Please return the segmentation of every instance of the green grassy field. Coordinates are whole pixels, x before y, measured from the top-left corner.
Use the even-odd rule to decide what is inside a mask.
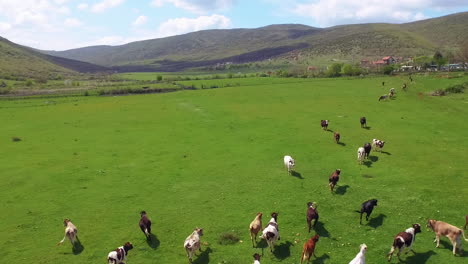
[[[194,259],[194,263],[252,263],[252,253],[263,252],[262,263],[299,263],[303,243],[315,233],[308,234],[305,218],[307,201],[317,201],[320,221],[316,229],[320,237],[312,263],[347,263],[358,253],[360,243],[367,243],[367,263],[385,263],[394,236],[417,222],[424,226],[413,247],[416,252],[401,256],[405,263],[450,264],[466,263],[468,255],[453,257],[448,239],[441,239],[441,248],[434,248],[433,235],[424,225],[429,217],[461,227],[468,212],[467,160],[468,100],[465,94],[436,97],[429,96],[427,92],[468,80],[464,78],[447,79],[417,76],[405,94],[400,88],[406,77],[354,79],[281,79],[250,78],[235,80],[209,80],[214,83],[240,82],[240,86],[163,94],[110,97],[73,97],[53,99],[0,100],[0,145],[3,157],[0,161],[0,230],[2,263],[105,263],[108,252],[130,240],[135,247],[129,254],[128,263],[188,263],[183,246],[184,239],[197,227],[204,227],[201,252]],[[249,238],[248,227],[258,211],[263,213],[265,226],[272,211],[277,212],[281,238],[274,253],[269,252],[264,243],[253,249]],[[356,161],[356,149],[374,138],[386,140],[383,153],[371,153],[371,161],[359,167]],[[63,218],[70,218],[77,227],[83,248],[73,252],[68,241],[63,246],[55,246],[63,237]],[[148,243],[138,226],[140,210],[146,210],[153,223],[154,243]],[[380,199],[368,223],[359,226],[359,209],[362,202],[372,198]],[[336,167],[342,170],[336,194],[330,194],[327,177]],[[296,159],[295,176],[287,175],[282,163],[283,155],[291,155]],[[221,245],[218,238],[226,232],[237,234],[242,241],[232,245]],[[391,87],[397,88],[396,99],[383,102],[376,100]],[[321,119],[329,119],[331,132],[322,131],[319,123]],[[359,116],[366,116],[371,129],[360,129]],[[342,145],[334,144],[331,131],[340,131]],[[198,86],[208,81],[189,81]],[[14,143],[11,137],[17,137],[22,140]]]

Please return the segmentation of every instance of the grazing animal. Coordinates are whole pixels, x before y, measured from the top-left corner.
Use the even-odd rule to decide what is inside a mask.
[[[65,227],[65,234],[64,238],[56,245],[61,245],[65,240],[67,238],[69,239],[73,247],[75,247],[75,241],[78,239],[77,234],[77,229],[75,225],[68,219],[64,219],[64,221],[63,223]]]
[[[385,82],[382,82],[382,86],[386,85],[385,84]]]
[[[453,255],[456,255],[456,250],[458,246],[460,252],[462,252],[462,247],[461,238],[462,234],[466,242],[467,240],[462,230],[459,228],[442,221],[432,220],[433,219],[429,220],[428,221],[427,227],[431,228],[435,233],[436,234],[436,238],[433,242],[437,242],[436,247],[439,247],[440,237],[441,235],[446,236],[449,238],[452,243],[453,247]]]
[[[389,96],[388,94],[385,94],[379,97],[379,101],[387,99]]]
[[[301,260],[301,264],[303,263],[303,261],[307,259],[307,262],[309,262],[310,258],[312,255],[316,257],[315,252],[316,243],[319,241],[319,236],[318,234],[314,234],[316,235],[312,237],[304,244],[303,249]]]
[[[377,151],[380,151],[381,152],[383,147],[384,147],[385,142],[381,140],[377,139],[373,139],[372,143],[372,147]]]
[[[374,206],[377,206],[377,199],[372,199],[363,203],[361,207],[360,214],[360,224],[362,224],[362,217],[363,213],[366,213],[366,221],[368,221],[371,214],[374,208]]]
[[[414,253],[415,253],[412,249],[413,244],[415,240],[416,234],[421,232],[421,226],[418,224],[413,224],[412,227],[407,229],[403,232],[398,233],[395,237],[390,251],[387,255],[388,257],[388,261],[391,261],[394,252],[397,247],[399,251],[398,251],[397,255],[400,260],[400,255],[402,251],[406,248],[408,248],[407,254],[410,250]]]
[[[366,118],[367,117],[361,117],[360,120],[361,128],[366,127],[367,127]]]
[[[317,207],[316,203],[308,202],[307,204],[308,208],[306,214],[306,218],[308,226],[309,233],[310,233],[312,220],[316,220],[314,222],[314,229],[319,219],[319,215],[317,211]]]
[[[277,240],[281,240],[280,239],[279,231],[277,221],[277,215],[279,215],[275,212],[271,214],[272,218],[270,220],[268,224],[263,231],[262,234],[261,238],[265,239],[266,240],[271,252],[273,252],[273,248]]]
[[[341,170],[339,169],[337,169],[330,175],[329,180],[329,184],[331,192],[333,192],[334,188],[339,180],[339,176],[341,172]]]
[[[357,152],[358,156],[357,155],[358,163],[361,164],[362,164],[365,156],[365,149],[363,147],[359,147]]]
[[[465,230],[468,224],[468,215],[466,215],[465,218],[466,223],[465,223],[464,228]]]
[[[340,133],[338,132],[334,132],[334,139],[336,143],[339,143],[340,137]]]
[[[370,152],[372,148],[370,143],[365,143],[363,147],[365,152],[365,156],[364,158],[368,159],[370,154]]]
[[[256,252],[253,256],[254,260],[254,263],[252,264],[260,264],[260,255],[257,253]]]
[[[195,228],[192,234],[187,237],[184,243],[184,247],[186,251],[190,263],[192,263],[192,257],[198,249],[201,253],[200,237],[203,236],[203,229],[201,228]]]
[[[126,259],[129,250],[133,249],[133,245],[130,242],[126,242],[124,245],[112,251],[108,254],[108,263],[111,264],[125,264],[124,262]]]
[[[389,96],[392,97],[395,95],[395,88],[391,88],[389,92]]]
[[[145,211],[141,211],[140,216],[141,214],[141,220],[140,218],[139,224],[140,228],[147,238],[151,238],[151,222],[149,218],[147,216]]]
[[[259,231],[261,230],[262,226],[262,213],[257,213],[256,217],[255,218],[250,224],[249,229],[250,231],[250,235],[252,242],[253,247],[255,247],[256,241],[256,237]],[[254,243],[255,240],[255,245]]]
[[[349,262],[349,264],[365,264],[365,254],[367,250],[367,248],[366,244],[361,244],[360,247],[360,252],[356,255],[354,259]]]
[[[321,126],[323,130],[328,130],[328,128],[329,120],[321,120]]]
[[[287,155],[288,156],[284,156],[284,164],[287,170],[288,174],[291,174],[291,172],[293,168],[295,165],[295,161],[292,157]]]
[[[405,82],[402,87],[402,88],[405,92],[407,89],[407,85]],[[412,80],[411,79],[411,81],[412,81]]]

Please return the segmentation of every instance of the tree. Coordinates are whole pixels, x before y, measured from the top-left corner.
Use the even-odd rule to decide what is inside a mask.
[[[344,75],[346,75],[350,76],[354,75],[353,66],[349,64],[345,64],[342,68],[342,71]]]
[[[392,65],[385,65],[387,66],[383,67],[383,73],[389,75],[393,72],[394,68]]]
[[[327,77],[337,77],[341,76],[341,72],[342,64],[340,63],[335,63],[330,66],[329,66],[327,71],[326,74]]]
[[[434,62],[438,65],[438,66],[439,71],[441,66],[446,64],[447,62],[447,58],[443,57],[443,55],[438,51],[437,50],[433,57]]]

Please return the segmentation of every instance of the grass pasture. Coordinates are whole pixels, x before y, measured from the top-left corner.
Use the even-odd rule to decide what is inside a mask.
[[[424,227],[429,217],[461,227],[468,210],[468,177],[466,173],[468,138],[468,101],[465,94],[436,97],[429,96],[428,92],[467,80],[463,78],[446,79],[430,77],[416,77],[406,93],[399,88],[406,78],[396,77],[357,79],[274,79],[210,80],[210,82],[242,82],[239,86],[162,94],[108,97],[71,97],[47,99],[0,100],[0,145],[3,157],[0,161],[0,232],[3,263],[105,263],[108,252],[130,240],[135,247],[129,254],[128,263],[188,263],[183,246],[184,239],[197,227],[203,227],[202,251],[194,259],[194,263],[252,263],[252,253],[264,253],[261,263],[299,263],[303,243],[313,235],[307,233],[305,214],[307,201],[317,201],[320,220],[316,230],[320,237],[312,263],[347,263],[358,253],[360,243],[368,244],[367,263],[384,263],[394,235],[417,223],[424,225],[413,247],[417,254],[402,255],[404,263],[451,264],[467,263],[468,255],[453,257],[448,239],[442,237],[440,249],[431,242],[435,236]],[[263,225],[267,223],[272,211],[277,211],[281,238],[273,255],[262,242],[258,248],[252,248],[247,227],[258,212],[264,212]],[[56,246],[63,236],[62,220],[69,217],[78,228],[82,248],[73,253],[69,242]],[[382,153],[371,152],[371,160],[360,167],[356,161],[356,149],[374,138],[386,140]],[[138,226],[140,210],[146,210],[153,223],[154,241],[148,243]],[[372,198],[380,199],[369,222],[359,226],[359,209],[362,202]],[[328,176],[336,167],[342,170],[336,193],[332,195],[328,188]],[[295,175],[288,176],[281,162],[286,153],[296,158]],[[397,88],[397,99],[381,102],[376,100],[391,87]],[[238,236],[241,241],[231,244],[218,241],[223,234]],[[360,129],[359,116],[367,116],[369,129]],[[334,144],[331,131],[340,131],[342,144]],[[320,119],[330,119],[329,131],[320,130]],[[189,81],[196,86],[208,81]]]

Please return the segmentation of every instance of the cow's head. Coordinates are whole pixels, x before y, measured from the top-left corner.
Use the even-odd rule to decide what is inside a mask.
[[[260,212],[258,214],[257,212],[257,217],[260,218],[261,218],[263,214]]]
[[[370,200],[370,202],[373,206],[377,206],[378,199],[377,201],[377,199],[374,199]]]
[[[146,216],[146,211],[141,211],[140,213],[141,217]]]
[[[360,251],[363,253],[365,253],[367,249],[367,245],[365,244],[361,244],[360,247]]]
[[[432,229],[433,230],[434,230],[434,226],[436,221],[437,220],[429,219],[427,225],[427,227]]]
[[[124,245],[124,250],[127,252],[132,249],[133,249],[133,245],[129,242],[126,242]]]
[[[419,233],[421,232],[421,228],[420,224],[414,224],[412,225],[415,231],[415,235],[417,233]]]
[[[289,161],[289,162],[291,166],[295,166],[295,162],[294,159],[291,158]]]
[[[198,232],[196,233],[200,236],[203,236],[203,229],[201,228],[197,228],[193,231]]]
[[[319,235],[318,234],[314,234],[316,235],[311,239],[315,242],[319,241]]]
[[[276,219],[274,220],[277,221],[277,219],[278,213],[274,212],[271,214],[272,218]]]
[[[341,169],[336,169],[336,173],[339,175],[341,173]]]
[[[254,260],[260,261],[260,255],[257,253],[256,252],[253,256]]]
[[[64,219],[63,223],[65,227],[66,226],[67,226],[70,221],[71,223],[70,219]]]

